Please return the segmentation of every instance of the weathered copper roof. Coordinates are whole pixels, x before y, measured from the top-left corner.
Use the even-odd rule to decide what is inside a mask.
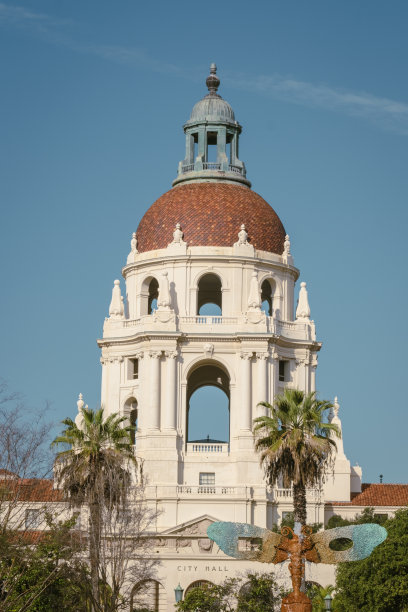
[[[241,223],[245,224],[249,242],[257,249],[282,254],[284,245],[285,230],[278,216],[270,205],[259,195],[245,186],[221,182],[198,182],[181,184],[162,195],[148,210],[143,217],[137,230],[138,250],[142,252],[166,248],[173,238],[173,233],[176,223],[180,223],[188,246],[232,246],[237,241]]]
[[[353,494],[350,502],[327,502],[334,506],[404,506],[408,505],[408,484],[379,484],[363,483],[361,493]]]

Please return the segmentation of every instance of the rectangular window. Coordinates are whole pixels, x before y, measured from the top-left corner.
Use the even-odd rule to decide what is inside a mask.
[[[134,380],[139,378],[139,360],[134,358],[128,360],[128,379],[130,380]]]
[[[279,382],[287,382],[289,379],[289,361],[285,360],[279,360]]]
[[[117,519],[118,523],[125,525],[128,525],[132,523],[132,512],[130,508],[120,508],[118,512]]]
[[[206,485],[215,485],[215,473],[210,473],[200,472],[199,477],[199,485],[203,486]]]
[[[386,513],[374,513],[374,518],[381,524],[382,524],[386,522],[388,518],[388,514]]]
[[[41,510],[39,509],[27,509],[25,513],[25,528],[28,529],[35,529],[39,527],[41,523]]]

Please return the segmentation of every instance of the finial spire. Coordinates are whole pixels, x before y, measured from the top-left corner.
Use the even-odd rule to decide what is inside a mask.
[[[218,96],[217,91],[220,84],[220,80],[216,75],[217,67],[215,63],[212,63],[210,67],[210,75],[207,77],[206,82],[209,92],[210,95],[214,95]]]

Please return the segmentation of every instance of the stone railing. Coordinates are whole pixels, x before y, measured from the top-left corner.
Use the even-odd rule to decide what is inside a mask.
[[[201,315],[197,315],[195,316],[180,316],[179,319],[180,324],[186,323],[189,324],[212,325],[235,325],[239,323],[238,317],[225,317],[221,316]]]
[[[268,500],[275,503],[293,505],[293,494],[292,489],[274,488],[270,491],[266,486],[258,485],[253,487],[242,485],[233,486],[225,485],[194,485],[185,484],[181,485],[146,485],[146,497],[151,499],[158,498],[197,497],[215,496],[224,497],[230,497],[248,499]],[[306,500],[308,504],[321,503],[323,500],[323,492],[318,489],[307,489],[306,494]]]
[[[206,315],[176,316],[172,312],[170,320],[171,324],[182,331],[190,332],[197,330],[213,333],[229,333],[233,331],[244,331],[252,324],[245,314],[241,314],[234,316]],[[272,317],[265,317],[257,330],[291,339],[311,341],[316,341],[315,327],[313,321],[280,321]],[[145,328],[158,327],[162,325],[161,318],[162,313],[149,315],[145,315],[132,319],[115,320],[105,319],[105,330],[111,329],[116,335],[119,328]],[[169,319],[164,319],[164,325],[168,327]]]
[[[280,321],[269,317],[269,328],[277,335],[289,338],[297,338],[302,337],[308,340],[316,340],[315,328],[313,322],[287,321]]]
[[[177,493],[183,495],[235,495],[237,491],[237,487],[226,486],[222,486],[204,485],[192,486],[185,485],[177,487]]]
[[[229,171],[238,174],[245,176],[245,174],[242,167],[237,166],[233,165],[229,165]]]
[[[209,170],[220,171],[222,167],[221,163],[215,162],[203,162],[202,165],[203,170]],[[242,167],[230,164],[228,166],[228,171],[245,177],[245,172]],[[195,171],[195,164],[181,165],[181,173],[186,173]]]
[[[272,489],[274,499],[279,502],[279,501],[283,502],[284,501],[293,502],[293,490],[285,488],[274,488]],[[321,500],[321,496],[322,492],[318,489],[306,489],[306,500],[310,502],[318,502]]]
[[[187,453],[211,453],[209,454],[219,453],[228,454],[229,450],[229,446],[228,443],[218,443],[204,442],[202,443],[187,443]]]
[[[206,170],[219,170],[221,169],[221,165],[220,163],[212,162],[203,162],[203,169]]]

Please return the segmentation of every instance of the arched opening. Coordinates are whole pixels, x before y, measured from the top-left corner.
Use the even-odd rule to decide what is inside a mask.
[[[261,303],[262,301],[261,310],[264,311],[268,316],[272,316],[272,288],[271,284],[268,280],[264,280],[261,286]]]
[[[148,314],[153,314],[154,311],[157,310],[157,302],[158,298],[159,286],[158,281],[154,278],[153,277],[149,284],[148,305]]]
[[[261,309],[265,312],[267,316],[272,316],[279,319],[280,317],[280,300],[279,291],[276,283],[273,278],[267,278],[262,282],[261,287],[261,303],[262,301]]]
[[[133,445],[137,444],[136,443],[136,437],[138,418],[137,400],[133,396],[125,402],[124,412],[128,419],[130,425],[136,428],[131,434],[131,440]]]
[[[209,586],[215,584],[207,580],[198,580],[193,582],[186,588],[184,595],[184,597],[195,588],[199,588]]]
[[[200,280],[198,284],[197,307],[197,314],[199,315],[222,316],[222,286],[221,279],[215,274],[210,273],[204,275]]]
[[[160,612],[165,609],[164,594],[164,590],[161,584],[155,580],[145,580],[138,583],[132,590],[131,597],[130,608],[131,612],[136,612],[139,610],[149,610],[149,612]]]
[[[143,317],[143,315],[153,314],[154,311],[157,310],[157,303],[159,292],[159,284],[156,278],[150,276],[145,278],[143,282],[141,287],[140,298],[141,301],[140,306],[140,313]]]
[[[230,435],[230,380],[228,375],[220,365],[208,364],[203,364],[192,371],[188,379],[187,388],[187,442],[196,444],[197,449],[202,445],[215,449],[220,449],[222,444],[229,443]]]

